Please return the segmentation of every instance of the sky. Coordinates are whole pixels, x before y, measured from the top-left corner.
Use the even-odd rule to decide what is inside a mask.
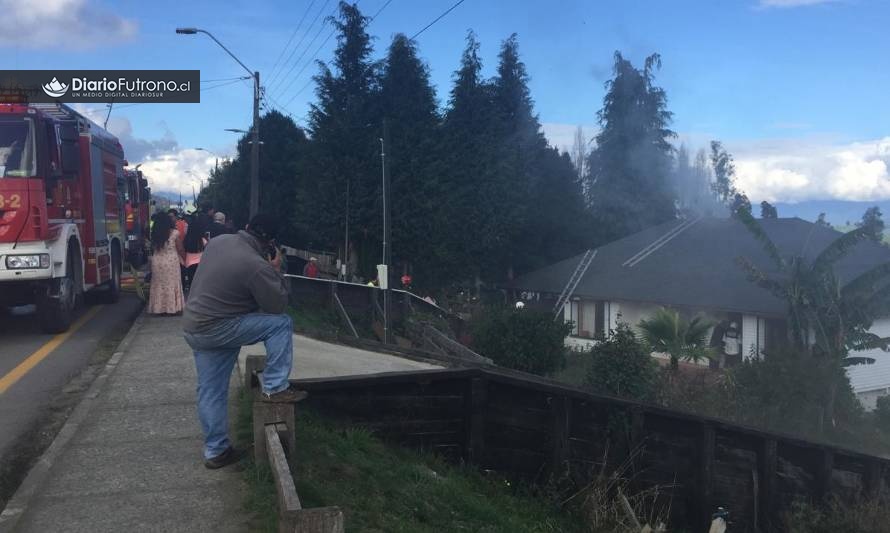
[[[655,82],[666,90],[677,138],[695,151],[718,138],[735,157],[739,186],[755,201],[793,203],[817,200],[890,201],[890,106],[887,101],[890,63],[890,3],[886,0],[628,0],[620,2],[513,0],[466,0],[416,38],[444,108],[469,28],[479,36],[485,75],[493,76],[500,42],[515,31],[530,78],[530,90],[545,133],[552,145],[567,149],[579,124],[592,137],[616,50],[639,66],[648,55],[657,51],[663,60]],[[337,40],[325,18],[335,11],[336,0],[135,1],[131,0],[0,0],[0,65],[6,69],[200,69],[203,89],[200,104],[121,104],[111,112],[107,127],[121,138],[131,164],[141,163],[156,190],[188,192],[219,158],[233,155],[237,135],[223,130],[250,127],[252,94],[249,81],[234,79],[247,73],[205,35],[175,35],[176,26],[195,26],[211,32],[253,70],[260,70],[269,109],[278,108],[303,124],[315,88],[310,77],[318,71],[312,60],[330,61]],[[374,36],[375,58],[382,58],[393,34],[413,35],[455,4],[456,0],[362,0],[357,5],[368,16],[377,14],[367,30]],[[106,119],[106,107],[82,105],[78,108],[101,123]]]

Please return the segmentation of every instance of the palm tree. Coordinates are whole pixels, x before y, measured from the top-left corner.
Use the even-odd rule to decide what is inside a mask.
[[[651,318],[642,320],[638,326],[642,333],[643,338],[653,352],[665,353],[669,355],[672,370],[678,369],[680,359],[698,362],[712,357],[712,352],[707,345],[707,334],[713,324],[699,315],[688,321],[681,317],[677,311],[669,309],[661,308]]]
[[[840,369],[849,351],[880,347],[887,350],[890,338],[882,338],[868,331],[875,319],[890,312],[890,262],[877,265],[843,285],[834,273],[834,265],[848,254],[857,244],[874,238],[882,223],[873,221],[840,236],[819,253],[815,259],[809,260],[801,255],[783,256],[752,214],[743,210],[734,214],[761,244],[774,265],[776,272],[770,275],[747,258],[740,257],[736,260],[746,271],[750,280],[786,302],[789,337],[791,344],[801,352],[818,358],[817,364],[830,365]],[[828,387],[820,430],[826,422],[832,423],[835,398],[839,382],[833,380]]]

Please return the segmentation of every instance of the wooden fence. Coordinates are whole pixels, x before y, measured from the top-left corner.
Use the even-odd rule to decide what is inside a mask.
[[[278,533],[344,533],[344,515],[338,507],[327,507],[304,509],[300,501],[292,474],[296,449],[296,404],[272,403],[263,401],[255,376],[256,372],[263,368],[265,359],[261,356],[250,356],[245,367],[245,389],[251,392],[253,399],[254,457],[256,464],[268,464],[275,484],[278,507]]]
[[[780,516],[797,498],[818,501],[831,494],[847,501],[885,489],[890,479],[890,461],[857,452],[615,398],[592,394],[544,379],[510,371],[474,368],[383,374],[371,376],[300,380],[294,383],[311,393],[307,402],[318,410],[372,429],[386,439],[411,447],[434,451],[448,458],[470,462],[485,470],[538,483],[553,475],[568,475],[579,485],[586,484],[599,469],[627,465],[632,489],[662,486],[662,503],[670,503],[672,526],[706,532],[710,515],[718,505],[730,509],[733,532],[775,531]]]

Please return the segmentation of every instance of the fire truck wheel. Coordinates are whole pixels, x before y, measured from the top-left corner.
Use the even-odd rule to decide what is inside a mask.
[[[74,270],[73,266],[65,270],[67,276],[53,280],[53,292],[58,293],[57,297],[43,296],[37,303],[37,311],[42,329],[48,333],[60,333],[65,331],[69,328],[72,321],[77,300]]]
[[[107,283],[106,287],[100,295],[100,300],[104,303],[114,304],[119,301],[121,290],[122,259],[120,251],[117,246],[112,246],[112,271],[111,278]]]

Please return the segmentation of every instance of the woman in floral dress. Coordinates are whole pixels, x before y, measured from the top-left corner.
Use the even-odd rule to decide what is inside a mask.
[[[148,312],[155,315],[172,314],[180,314],[183,309],[184,302],[180,271],[180,260],[185,256],[182,242],[178,237],[179,233],[173,226],[169,217],[165,214],[160,213],[153,216],[154,222],[151,234],[152,249],[151,270],[152,274]]]

